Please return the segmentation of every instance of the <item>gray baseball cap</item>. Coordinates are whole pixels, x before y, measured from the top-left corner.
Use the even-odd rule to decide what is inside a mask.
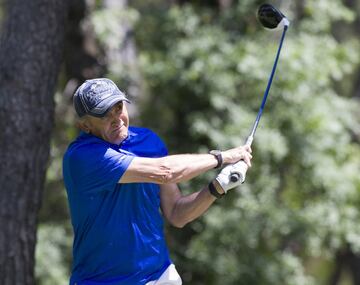
[[[106,78],[95,78],[97,79],[86,80],[76,91],[73,98],[74,107],[79,117],[81,117],[88,114],[89,115],[97,117],[104,117],[107,112],[117,103],[121,101],[125,101],[130,103],[123,92],[119,90],[115,83],[111,80]]]

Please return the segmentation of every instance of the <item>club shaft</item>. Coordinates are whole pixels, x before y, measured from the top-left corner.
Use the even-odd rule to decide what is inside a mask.
[[[273,79],[276,69],[281,50],[285,36],[288,26],[288,24],[284,26],[284,27],[280,42],[271,74],[268,81],[267,87],[264,94],[262,102],[257,115],[256,119],[254,123],[250,134],[247,138],[245,144],[251,146],[258,125],[269,93]],[[246,170],[243,173],[233,172],[230,174],[230,178],[231,182],[236,183],[240,178],[243,182],[245,180]],[[243,161],[239,161],[238,163],[243,163]]]
[[[280,42],[278,49],[273,67],[268,82],[266,89],[264,93],[263,99],[260,107],[255,121],[252,128],[251,132],[249,136],[251,139],[251,143],[257,128],[264,109],[266,102],[271,86],[276,69],[281,50],[285,36],[288,26],[284,26],[284,27]]]

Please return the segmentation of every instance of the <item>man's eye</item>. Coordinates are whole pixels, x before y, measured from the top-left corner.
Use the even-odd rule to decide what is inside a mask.
[[[107,112],[105,116],[101,118],[104,120],[106,120],[110,118],[111,116],[110,112]]]

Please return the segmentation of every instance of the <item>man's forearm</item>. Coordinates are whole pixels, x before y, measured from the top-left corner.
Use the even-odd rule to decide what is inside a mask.
[[[172,155],[165,157],[159,159],[159,165],[164,169],[168,170],[168,175],[167,180],[163,183],[175,183],[187,181],[207,171],[216,167],[217,161],[213,155],[207,154],[181,154],[179,155]]]
[[[214,155],[210,154],[183,154],[179,155],[172,155],[165,157],[159,159],[160,165],[162,165],[164,169],[169,170],[169,180],[163,182],[165,183],[176,183],[186,181],[203,173],[209,170],[218,166],[218,159]],[[241,146],[225,151],[221,152],[222,164],[227,164],[234,163],[242,159],[250,166],[251,152],[250,146]]]
[[[217,161],[213,155],[207,154],[181,154],[179,155],[174,155],[158,158],[153,158],[135,157],[132,161],[124,175],[121,178],[119,182],[121,183],[150,182],[160,184],[167,184],[187,181],[188,180],[201,174],[213,168],[217,165]]]
[[[219,162],[213,154],[180,154],[178,155],[170,155],[165,157],[157,158],[135,157],[130,164],[125,173],[118,182],[123,183],[150,182],[160,184],[165,184],[183,182],[191,179],[217,166]],[[222,159],[224,164],[234,163],[243,158],[249,165],[250,163],[251,154],[247,151],[251,151],[249,146],[235,148],[222,152]]]
[[[213,204],[216,199],[213,195],[211,195],[209,191],[207,186],[202,189],[202,190],[180,198],[177,201],[173,210],[171,220],[172,220],[172,224],[178,227],[182,227],[200,216]]]

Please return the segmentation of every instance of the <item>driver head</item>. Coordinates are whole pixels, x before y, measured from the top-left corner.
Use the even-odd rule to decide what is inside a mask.
[[[258,12],[258,19],[265,28],[272,29],[278,28],[280,26],[288,26],[289,22],[285,16],[278,10],[276,8],[269,4],[264,4],[259,7]]]

